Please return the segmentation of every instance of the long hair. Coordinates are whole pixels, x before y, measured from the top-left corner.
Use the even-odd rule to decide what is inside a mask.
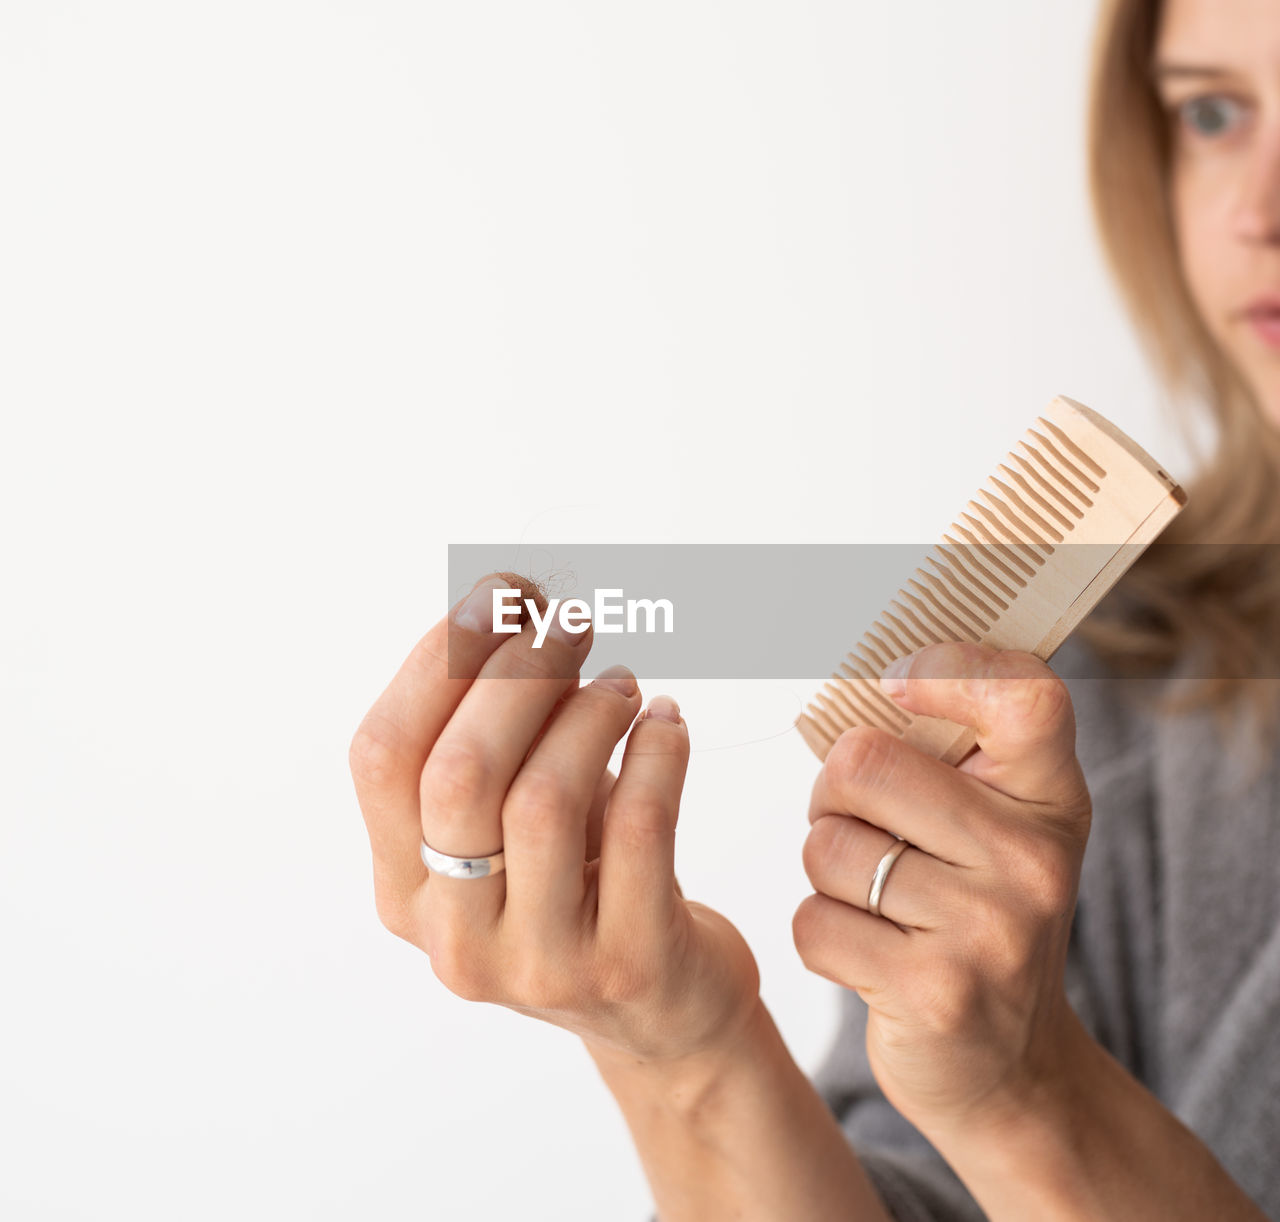
[[[1155,707],[1160,713],[1177,714],[1200,708],[1211,709],[1226,744],[1232,741],[1232,720],[1249,707],[1255,747],[1264,755],[1280,709],[1280,462],[1280,431],[1266,420],[1257,399],[1204,326],[1182,273],[1170,199],[1171,125],[1150,73],[1162,0],[1103,0],[1094,33],[1087,121],[1089,187],[1093,216],[1109,271],[1135,327],[1139,343],[1164,388],[1181,434],[1195,454],[1194,419],[1208,413],[1215,428],[1216,449],[1185,482],[1189,503],[1076,631],[1118,673],[1143,676],[1168,675],[1180,661],[1191,683],[1140,686],[1157,692]]]

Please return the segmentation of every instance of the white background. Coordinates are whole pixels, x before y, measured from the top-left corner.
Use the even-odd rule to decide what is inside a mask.
[[[447,609],[446,544],[465,541],[932,542],[1056,393],[1100,409],[1182,477],[1188,465],[1104,274],[1087,213],[1083,160],[1084,77],[1094,3],[664,0],[652,4],[227,0],[215,4],[0,2],[0,484],[3,640],[0,1078],[0,1213],[15,1219],[645,1219],[651,1197],[622,1119],[575,1036],[498,1007],[460,1001],[435,979],[426,957],[377,923],[366,834],[346,764],[352,732],[413,645]],[[815,761],[790,725],[814,684],[662,682],[640,675],[646,697],[665,689],[680,699],[694,742],[676,853],[683,889],[737,922],[758,956],[765,999],[799,1063],[813,1069],[833,1034],[837,986],[806,971],[791,943],[790,917],[810,889],[800,861]],[[745,596],[820,600],[823,591],[771,591],[768,573],[743,573]]]

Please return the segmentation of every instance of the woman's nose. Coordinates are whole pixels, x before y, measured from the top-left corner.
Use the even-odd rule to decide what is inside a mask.
[[[1244,240],[1254,242],[1280,242],[1280,123],[1273,123],[1250,150],[1236,206],[1235,217],[1237,235]]]

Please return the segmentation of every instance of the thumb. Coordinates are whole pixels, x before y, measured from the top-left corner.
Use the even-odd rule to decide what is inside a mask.
[[[972,642],[945,642],[930,645],[888,666],[880,680],[882,688],[903,710],[924,716],[937,717],[974,728],[979,752],[961,765],[984,782],[1020,800],[1070,805],[1078,801],[1085,782],[1075,753],[1075,716],[1066,683],[1042,660],[1027,651],[1003,650]]]

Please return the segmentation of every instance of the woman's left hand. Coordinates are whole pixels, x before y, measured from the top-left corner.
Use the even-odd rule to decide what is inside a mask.
[[[943,643],[914,653],[904,693],[895,701],[904,710],[976,727],[978,750],[955,767],[930,757],[884,730],[862,727],[847,730],[831,748],[813,788],[803,866],[817,893],[803,900],[793,917],[793,937],[803,962],[813,971],[855,991],[868,1003],[867,1050],[872,1071],[889,1101],[922,1131],[1009,1121],[1064,1081],[1072,1039],[1082,1030],[1065,996],[1063,972],[1093,805],[1075,751],[1075,714],[1064,682],[1035,655],[967,643]],[[885,878],[878,917],[868,912],[870,881],[896,834],[909,842]]]

